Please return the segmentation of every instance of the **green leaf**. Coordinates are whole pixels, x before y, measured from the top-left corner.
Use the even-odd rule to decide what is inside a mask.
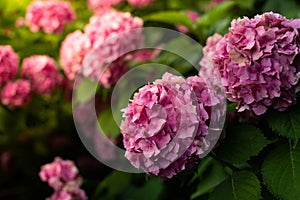
[[[104,134],[105,135],[114,138],[118,137],[120,134],[120,130],[115,121],[113,117],[112,112],[110,108],[106,108],[99,114],[98,121],[101,127]]]
[[[244,124],[239,124],[232,129],[227,132],[227,137],[221,145],[216,151],[218,158],[230,163],[244,163],[252,157],[258,155],[261,150],[270,143],[264,136],[259,129],[252,125]]]
[[[191,20],[185,12],[173,11],[166,11],[162,12],[158,12],[154,14],[149,15],[144,17],[144,21],[154,21],[168,23],[174,25],[183,25],[187,27],[191,30],[193,29]]]
[[[81,83],[78,86],[76,90],[75,102],[77,103],[79,102],[83,103],[87,101],[94,96],[96,91],[95,90],[95,85],[96,83],[88,79],[83,79]]]
[[[104,197],[104,192],[105,193],[105,197],[110,198],[111,198],[118,194],[130,186],[131,181],[132,177],[131,174],[117,171],[114,171],[103,180],[98,186],[96,190],[96,194],[97,196],[101,194],[103,194],[101,197]]]
[[[214,160],[213,161],[209,167],[205,172],[203,175],[203,177],[200,181],[199,179],[199,184],[197,187],[196,191],[191,195],[191,199],[194,199],[202,195],[206,194],[212,190],[221,183],[228,177],[228,175],[225,171],[223,166],[218,162]]]
[[[201,30],[204,27],[208,27],[220,20],[224,19],[224,18],[228,17],[228,13],[229,13],[231,9],[233,9],[236,4],[236,3],[232,1],[228,1],[218,5],[213,8],[205,14],[201,16],[197,22],[196,21],[197,30]]]
[[[269,190],[275,195],[279,197],[283,200],[292,200],[299,199],[300,195],[300,145],[293,149],[291,144],[286,144],[279,146],[270,153],[266,158],[264,162],[262,167],[262,171],[263,179]]]
[[[298,140],[300,137],[300,104],[297,105],[283,112],[270,112],[268,119],[269,119],[269,124],[273,131],[277,132],[280,135],[294,140]]]
[[[263,7],[263,12],[268,12],[270,11],[277,12],[289,18],[293,18],[300,17],[300,7],[298,4],[297,6],[297,1],[293,0],[284,0],[286,1],[278,0],[268,0]]]
[[[148,181],[141,187],[133,187],[127,194],[123,195],[122,194],[122,199],[127,200],[132,200],[145,199],[145,196],[147,200],[158,200],[159,198],[159,196],[163,190],[163,183],[161,179],[159,178],[152,178],[152,179]],[[147,198],[146,196],[147,194]]]
[[[260,183],[257,177],[253,173],[246,171],[241,171],[243,172],[239,172],[235,173],[216,188],[211,194],[209,199],[212,200],[259,200],[261,195],[261,192]]]

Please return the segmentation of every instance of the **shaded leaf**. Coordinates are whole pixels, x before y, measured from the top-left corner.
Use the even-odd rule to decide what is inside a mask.
[[[212,200],[259,200],[260,198],[261,192],[260,183],[257,177],[253,173],[246,171],[241,171],[243,172],[239,172],[235,173],[216,188],[211,194],[209,199]]]
[[[263,179],[268,188],[275,195],[279,197],[284,200],[292,200],[299,199],[300,195],[300,145],[293,149],[291,144],[285,144],[278,147],[271,152],[266,158],[263,164],[262,169]]]

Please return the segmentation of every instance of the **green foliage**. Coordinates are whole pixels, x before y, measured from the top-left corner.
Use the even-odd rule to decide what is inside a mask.
[[[240,171],[242,172],[237,172],[235,173],[227,179],[214,190],[211,194],[209,200],[225,200],[223,199],[230,200],[259,200],[261,195],[261,192],[260,183],[257,177],[253,173],[246,171]]]
[[[228,176],[228,174],[224,168],[224,166],[219,162],[218,162],[210,157],[204,159],[204,160],[200,162],[197,172],[194,177],[190,183],[194,183],[196,179],[198,183],[196,190],[196,191],[191,194],[191,199],[195,199],[201,196],[210,192],[217,186],[225,180]]]
[[[259,129],[252,125],[248,124],[239,124],[230,129],[226,134],[226,139],[222,142],[220,147],[216,151],[218,158],[230,163],[242,163],[247,161],[253,156],[258,155],[261,150],[270,143],[264,136]]]
[[[120,131],[119,127],[114,120],[111,109],[109,108],[105,108],[107,109],[102,110],[98,117],[99,127],[100,125],[102,129],[103,130],[99,132],[103,132],[104,135],[114,138],[118,137],[120,135]]]
[[[274,149],[265,159],[262,168],[263,179],[265,183],[272,193],[278,197],[283,200],[294,200],[300,198],[300,189],[299,191],[300,185],[300,145],[297,145],[297,147],[293,148],[291,143],[289,144],[281,144]]]
[[[274,112],[276,111],[270,112],[270,113],[268,118],[270,127],[277,133],[282,136],[295,140],[298,140],[300,137],[300,108],[299,104],[283,112]]]

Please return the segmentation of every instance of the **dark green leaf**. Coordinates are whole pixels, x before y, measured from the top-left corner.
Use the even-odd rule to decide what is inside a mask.
[[[300,195],[300,144],[294,149],[292,148],[292,144],[287,144],[279,146],[268,155],[265,160],[262,167],[263,180],[272,193],[284,200],[292,200],[299,199]]]
[[[115,122],[110,108],[106,108],[105,110],[101,111],[100,115],[99,113],[98,121],[101,127],[103,132],[104,132],[104,135],[114,138],[115,138],[120,135],[120,131],[119,128]]]
[[[253,173],[245,171],[241,172],[239,172],[235,173],[216,188],[211,194],[209,199],[212,200],[259,200],[260,198],[261,192],[260,183],[257,177]]]
[[[282,136],[293,139],[294,140],[298,140],[300,137],[300,106],[299,104],[283,112],[275,112],[275,111],[270,113],[268,118],[269,120],[269,124],[272,129],[272,130],[276,132]]]
[[[264,136],[259,129],[252,125],[244,124],[239,125],[235,126],[227,132],[226,139],[216,151],[218,158],[230,163],[242,163],[247,161],[253,156],[258,155],[261,150],[270,143]]]

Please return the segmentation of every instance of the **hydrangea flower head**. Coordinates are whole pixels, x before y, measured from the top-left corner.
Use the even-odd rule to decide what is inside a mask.
[[[300,74],[299,64],[296,58],[299,56],[300,48],[299,38],[300,20],[290,20],[278,14],[270,12],[262,15],[258,15],[251,19],[244,17],[243,19],[233,20],[228,34],[223,37],[216,35],[207,40],[207,45],[204,49],[204,57],[200,63],[203,67],[200,73],[214,72],[216,69],[220,75],[222,83],[225,88],[228,99],[233,102],[238,102],[238,111],[251,110],[257,115],[261,115],[265,113],[268,107],[272,106],[276,110],[283,111],[288,107],[295,104],[295,94],[297,86],[299,83]]]
[[[18,69],[19,59],[17,55],[14,51],[11,46],[7,45],[0,45],[0,87],[8,81],[13,79],[17,73]]]
[[[125,64],[123,55],[136,49],[141,45],[143,38],[140,30],[136,29],[143,27],[143,22],[139,17],[134,17],[129,13],[125,13],[110,9],[105,8],[103,13],[94,15],[90,20],[90,23],[85,28],[85,32],[90,39],[92,44],[93,50],[83,61],[83,65],[82,72],[85,77],[88,77],[98,81],[105,87],[110,87],[110,85],[116,82],[123,73],[127,71],[127,65]]]
[[[67,36],[62,43],[60,51],[60,62],[65,73],[67,77],[71,80],[73,80],[80,71],[81,73],[82,67],[82,62],[87,53],[91,51],[91,42],[88,36],[82,33],[82,32],[78,30],[68,35]]]
[[[210,143],[204,139],[208,132],[209,116],[209,109],[213,104],[211,97],[204,82],[200,77],[192,77],[187,80],[181,77],[165,73],[161,79],[156,81],[141,88],[134,96],[132,101],[124,111],[123,116],[124,118],[121,124],[121,132],[123,135],[123,141],[126,151],[125,155],[132,165],[145,171],[150,174],[160,176],[164,179],[170,178],[187,168],[191,167],[193,163],[197,161],[200,155],[205,152]]]
[[[22,77],[30,81],[32,85],[32,89],[33,91],[43,95],[51,95],[62,80],[62,77],[58,70],[58,68],[56,64],[54,59],[44,55],[35,55],[24,59],[22,65]]]
[[[3,88],[1,92],[1,101],[3,105],[5,105],[11,109],[18,108],[16,107],[21,107],[25,106],[30,102],[31,98],[31,86],[29,81],[25,80],[14,80],[16,81],[11,81],[6,84]]]
[[[68,2],[57,0],[47,0],[43,1],[39,0],[37,1],[33,1],[28,7],[26,13],[25,20],[29,27],[32,32],[36,32],[41,29],[46,33],[61,33],[66,25],[74,21],[76,17],[75,13],[72,9],[70,3]]]

